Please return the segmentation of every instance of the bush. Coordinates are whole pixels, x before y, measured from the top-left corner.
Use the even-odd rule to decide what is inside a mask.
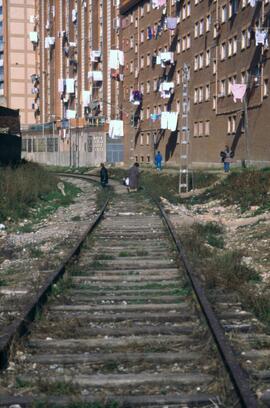
[[[26,163],[14,168],[9,167],[0,169],[0,221],[3,221],[9,217],[15,220],[27,216],[29,211],[29,207],[33,206],[46,195],[53,191],[57,190],[57,178],[47,172],[39,165],[31,163]]]

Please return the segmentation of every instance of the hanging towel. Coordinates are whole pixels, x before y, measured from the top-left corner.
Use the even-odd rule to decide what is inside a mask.
[[[124,66],[124,52],[120,50],[118,50],[118,56],[119,64],[123,66]]]
[[[247,86],[245,85],[247,84],[234,84],[231,86],[231,90],[233,95],[233,99],[236,104],[238,98],[239,99],[243,102],[243,98],[245,94]]]
[[[161,114],[150,114],[150,118],[153,122],[160,119],[161,118]]]
[[[66,79],[66,92],[69,93],[74,93],[75,91],[75,80],[73,79]]]
[[[87,90],[84,90],[82,94],[83,104],[84,107],[88,106],[90,102],[90,98],[91,92]]]
[[[264,45],[268,45],[268,31],[264,30],[257,29],[255,35],[256,46],[260,44]]]
[[[64,91],[65,80],[63,79],[58,79],[58,91],[59,93],[63,93]]]
[[[35,32],[29,32],[29,37],[31,42],[36,43],[38,43],[38,32],[34,31]]]
[[[166,6],[166,0],[158,0],[158,3],[159,7]]]
[[[103,72],[101,71],[92,71],[92,75],[93,81],[103,81]]]
[[[249,3],[251,7],[255,7],[257,2],[257,0],[249,0]]]
[[[119,50],[110,50],[109,55],[109,68],[113,69],[117,69],[119,68],[118,51]]]
[[[123,125],[123,121],[121,120],[111,120],[109,126],[109,137],[113,139],[115,139],[124,136]]]
[[[92,50],[91,53],[91,62],[98,62],[101,56],[101,51],[99,50]]]
[[[177,17],[167,17],[167,28],[170,30],[174,30],[176,28],[177,24]]]
[[[76,111],[74,110],[67,110],[66,113],[66,119],[75,119],[76,117]]]
[[[161,129],[165,129],[164,130],[168,128],[168,116],[169,112],[162,112],[161,115]]]
[[[178,113],[179,112],[167,112],[169,113],[168,118],[168,129],[172,131],[173,132],[177,129]]]

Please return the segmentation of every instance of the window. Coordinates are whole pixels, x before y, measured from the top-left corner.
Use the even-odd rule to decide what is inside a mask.
[[[242,8],[245,8],[247,4],[247,0],[242,0]]]
[[[153,91],[156,91],[157,89],[157,79],[154,79],[153,84]]]
[[[213,63],[213,74],[216,74],[217,66],[216,60],[214,60]]]
[[[187,16],[187,8],[185,3],[182,8],[182,18],[184,21]]]
[[[203,67],[204,59],[204,55],[202,52],[199,56],[199,69],[202,69]]]
[[[144,94],[144,83],[141,83],[140,88],[141,93]]]
[[[144,67],[144,56],[141,56],[140,63],[140,68],[143,69]]]
[[[204,31],[204,20],[202,19],[200,20],[199,29],[199,34],[200,36],[203,35]]]
[[[135,47],[135,53],[138,53],[138,44],[136,42]]]
[[[232,116],[228,116],[227,125],[227,132],[228,134],[232,134],[235,133],[236,129],[236,116],[234,115]]]
[[[205,65],[207,68],[210,64],[210,58],[211,58],[210,54],[210,50],[209,48],[206,52],[205,63]]]
[[[246,47],[246,36],[245,31],[244,29],[241,33],[241,50],[245,49]]]
[[[146,138],[146,145],[149,145],[150,143],[150,133],[147,133]]]
[[[203,102],[203,87],[200,87],[199,90],[199,96],[198,94],[199,103]]]
[[[144,32],[142,29],[140,36],[140,42],[143,43],[144,41]]]
[[[217,106],[216,101],[216,99],[217,101],[216,96],[213,96],[212,106],[213,110],[215,110]]]
[[[161,106],[162,105],[158,105],[158,112],[156,113],[161,114],[162,111]]]
[[[227,6],[225,5],[223,5],[221,9],[221,22],[224,23],[227,21]]]
[[[138,18],[136,16],[135,21],[135,28],[139,27],[138,26]]]
[[[209,101],[210,97],[210,84],[207,84],[205,87],[205,101]]]
[[[220,80],[220,92],[219,97],[224,97],[226,94],[226,81],[227,80],[224,79]]]
[[[237,52],[237,36],[234,36],[233,39],[233,54],[234,56]]]
[[[205,120],[205,125],[204,134],[205,136],[209,136],[210,134],[210,122],[208,119],[206,122]]]
[[[241,74],[241,83],[244,84],[246,83],[246,78],[247,74],[246,71],[242,71]]]
[[[144,162],[144,156],[141,156],[141,162]]]
[[[221,50],[220,48],[221,56],[221,60],[223,61],[226,57],[226,44],[225,42],[221,44]]]
[[[186,38],[186,49],[189,49],[191,46],[191,36],[189,33]]]
[[[263,97],[267,97],[268,95],[268,78],[265,78],[263,82]]]
[[[176,110],[179,114],[180,112],[180,103],[179,99],[176,103]]]
[[[151,89],[151,84],[149,80],[148,80],[146,84],[146,92],[149,93],[150,93]]]
[[[194,104],[198,103],[198,90],[196,87],[194,90]]]
[[[179,70],[178,69],[176,77],[176,81],[177,85],[180,85],[181,81],[181,71]]]
[[[151,4],[149,0],[146,6],[146,10],[148,14],[151,10]]]
[[[142,18],[144,15],[144,8],[143,4],[140,8],[140,17]]]
[[[194,38],[197,38],[199,34],[199,24],[197,21],[194,26]]]
[[[234,40],[230,39],[228,41],[228,57],[231,57],[233,53],[233,41]]]
[[[130,63],[130,73],[133,73],[134,67],[134,63],[132,60]]]
[[[199,56],[198,55],[194,57],[194,71],[197,71],[198,69]]]
[[[150,117],[150,107],[148,106],[146,110],[146,119],[149,119]]]
[[[154,106],[153,109],[153,113],[156,114],[157,114],[157,106]]]
[[[181,39],[179,38],[177,42],[177,53],[179,54],[181,51]]]
[[[206,32],[209,32],[210,31],[211,23],[211,15],[207,15],[206,20]]]
[[[140,120],[143,121],[144,119],[144,111],[145,110],[141,109],[140,114]]]
[[[199,122],[199,136],[203,136],[203,122],[201,122],[203,121]]]
[[[191,4],[189,1],[187,4],[187,16],[188,18],[191,14]]]
[[[144,143],[144,137],[143,133],[141,133],[140,138],[140,145],[143,145]]]
[[[196,121],[194,124],[194,137],[197,137],[198,135],[198,124]]]
[[[151,56],[149,52],[147,55],[147,66],[150,66],[151,62]]]
[[[186,39],[185,35],[182,39],[182,51],[184,52],[186,49]]]
[[[233,82],[233,81],[232,77],[230,77],[228,78],[227,89],[227,94],[230,95],[232,94],[232,90],[231,89]]]
[[[134,38],[132,35],[130,38],[130,48],[134,48]]]

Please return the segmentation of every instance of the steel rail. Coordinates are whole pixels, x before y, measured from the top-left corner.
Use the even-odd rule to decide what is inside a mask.
[[[0,370],[7,368],[12,347],[15,341],[24,334],[26,333],[30,323],[34,320],[37,313],[42,307],[46,301],[51,291],[54,284],[64,275],[67,265],[73,257],[78,255],[86,238],[95,228],[99,224],[108,205],[109,199],[107,199],[97,216],[77,242],[74,248],[70,251],[61,264],[47,279],[30,304],[26,306],[22,312],[20,317],[14,320],[11,324],[7,326],[4,332],[0,334]],[[89,177],[81,177],[81,175],[76,175],[76,178],[80,178],[87,179],[91,181],[97,181],[92,179]],[[71,176],[68,174],[64,173],[63,176]]]
[[[184,265],[187,277],[188,277],[209,327],[225,366],[229,374],[234,387],[243,408],[258,408],[258,403],[256,397],[250,388],[247,375],[236,360],[234,353],[227,339],[216,315],[210,303],[207,298],[204,290],[199,281],[193,272],[182,245],[171,222],[167,216],[164,209],[156,199],[154,200],[158,207],[173,240],[176,246],[177,250]]]

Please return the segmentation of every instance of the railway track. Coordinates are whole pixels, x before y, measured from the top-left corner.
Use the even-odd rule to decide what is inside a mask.
[[[200,309],[193,293],[197,281],[188,282],[186,272],[189,268],[186,260],[180,262],[176,246],[180,243],[171,239],[168,233],[168,226],[161,217],[158,208],[141,194],[129,194],[120,186],[106,210],[104,218],[86,240],[80,253],[68,267],[63,267],[68,277],[55,287],[42,317],[31,326],[31,331],[11,352],[9,369],[2,373],[0,384],[0,406],[9,407],[13,404],[18,404],[22,407],[53,407],[57,406],[84,407],[208,407],[256,407],[257,403],[239,366],[234,360],[229,347],[224,341],[217,322],[213,326],[210,331],[206,321],[211,325],[215,316],[211,318],[211,309],[201,293],[198,301],[204,308],[204,315]],[[229,368],[230,376],[225,371],[218,349]],[[218,346],[212,340],[215,335]]]

